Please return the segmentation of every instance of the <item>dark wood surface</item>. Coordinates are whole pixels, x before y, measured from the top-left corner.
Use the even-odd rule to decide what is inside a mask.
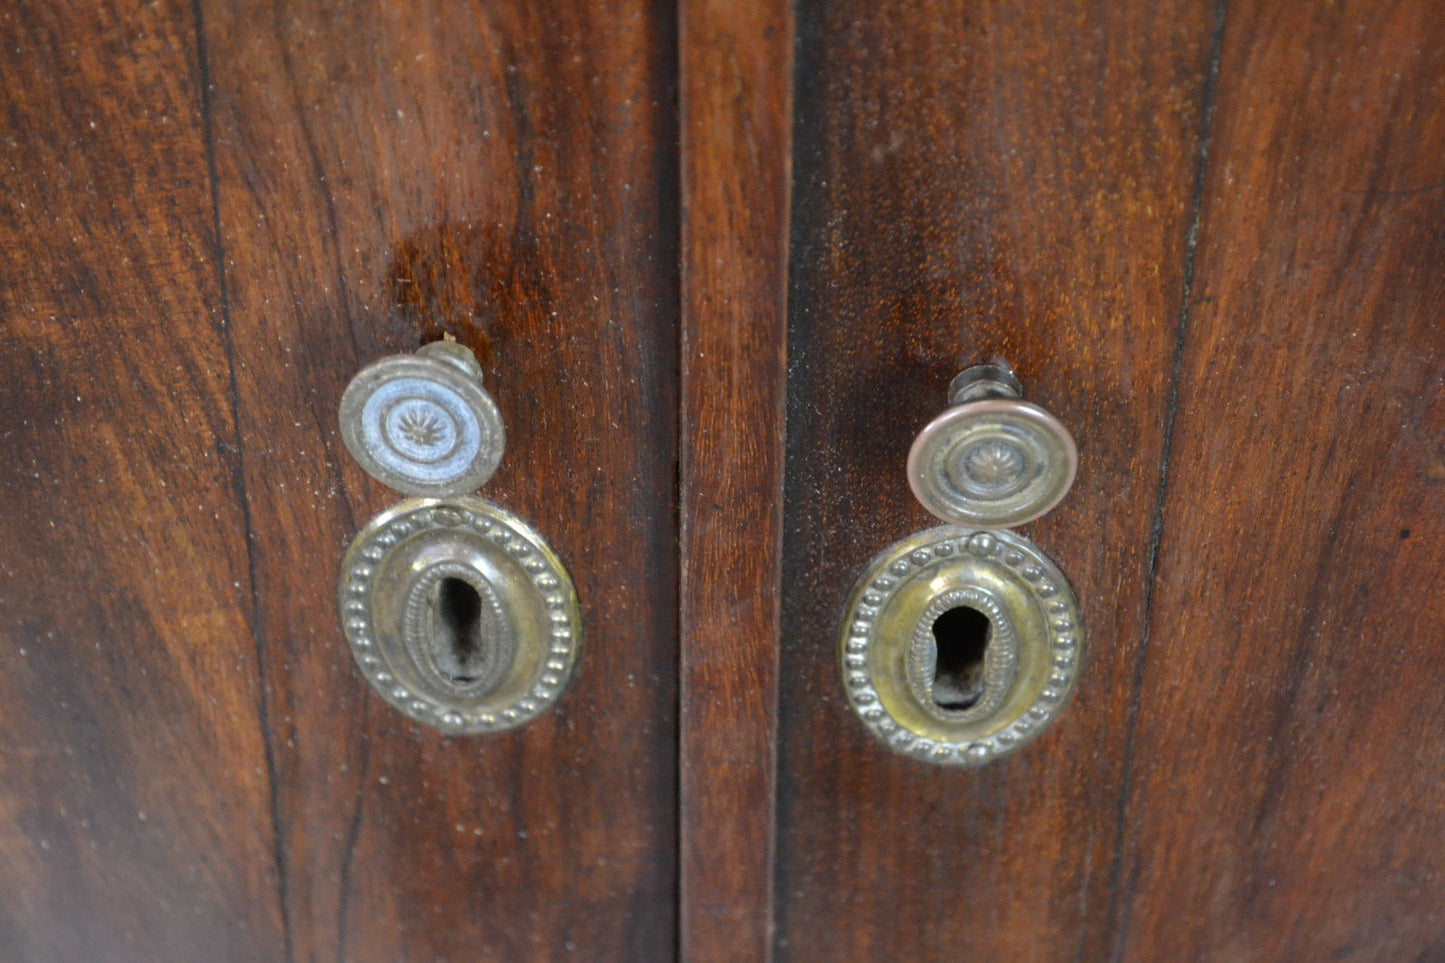
[[[1168,479],[1155,598],[1142,670],[1119,897],[1123,910],[1117,941],[1123,960],[1445,960],[1445,590],[1445,163],[1445,17],[1436,2],[1412,0],[1372,5],[1229,5]]]
[[[1208,3],[921,2],[804,4],[799,13],[791,299],[786,538],[783,592],[776,956],[788,960],[1100,960],[1112,952],[1111,904],[1135,665],[1144,632],[1162,458],[1209,83],[1215,11]],[[871,557],[890,543],[934,523],[910,494],[903,466],[914,435],[945,404],[948,382],[963,366],[1001,354],[1017,366],[1028,397],[1050,408],[1074,431],[1082,455],[1078,481],[1060,508],[1025,530],[1069,575],[1083,607],[1090,647],[1076,697],[1056,726],[1016,755],[974,772],[925,767],[876,744],[848,709],[838,680],[836,632],[846,594]]]
[[[698,963],[766,961],[771,947],[772,878],[783,453],[790,116],[791,9],[787,3],[686,0],[680,7],[680,91],[683,209],[681,243],[682,315],[681,565],[680,850],[682,958]]]
[[[676,310],[675,30],[667,11],[647,5],[404,3],[221,4],[18,8],[6,14],[3,337],[0,347],[5,505],[0,600],[5,652],[0,956],[28,960],[129,959],[673,959],[676,945]],[[532,521],[570,566],[583,602],[586,641],[577,680],[552,713],[519,733],[485,740],[448,740],[395,714],[364,685],[338,632],[333,588],[342,549],[368,517],[398,498],[360,474],[337,437],[336,402],[350,374],[379,355],[412,349],[446,330],[478,349],[508,427],[508,452],[486,495]]]
[[[0,12],[0,131],[0,491],[0,912],[0,958],[17,961],[276,960],[282,949],[265,738],[257,707],[259,668],[251,633],[245,515],[220,287],[215,274],[213,222],[192,12],[185,3],[118,2],[79,11],[42,3]]]
[[[904,0],[800,5],[772,4],[244,3],[12,4],[0,22],[0,658],[0,960],[948,960],[1432,960],[1445,956],[1445,662],[1445,321],[1445,19],[1429,0],[1373,4]],[[1077,435],[1083,462],[1074,493],[1027,532],[1061,564],[1083,603],[1091,647],[1077,695],[1055,728],[1015,756],[976,772],[932,770],[876,746],[847,710],[836,676],[835,622],[854,579],[877,550],[929,524],[902,474],[907,447],[962,365],[1002,354]],[[365,687],[336,628],[333,579],[348,539],[396,496],[363,476],[339,443],[334,410],[345,381],[365,362],[447,334],[476,348],[509,429],[503,468],[482,493],[536,523],[573,570],[587,619],[580,675],[553,712],[517,733],[487,740],[450,740],[401,718]]]
[[[219,207],[250,513],[255,607],[277,784],[275,811],[284,910],[296,959],[672,959],[676,940],[676,337],[673,28],[647,4],[304,3],[234,5],[202,2],[209,65]],[[507,423],[507,455],[482,494],[530,520],[569,565],[583,603],[584,649],[576,681],[554,710],[518,732],[490,739],[449,739],[401,718],[368,690],[338,637],[330,584],[347,539],[394,495],[363,476],[339,443],[335,412],[341,389],[360,364],[435,336],[438,314],[486,357],[486,378]]]
[[[1442,648],[1445,620],[1438,575],[1445,560],[1445,428],[1441,142],[1445,137],[1445,20],[1429,2],[1376,5],[1052,5],[1047,18],[1027,4],[804,7],[800,19],[779,793],[779,958],[895,959],[1428,960],[1445,954]],[[850,581],[875,550],[927,521],[912,503],[901,472],[907,445],[958,365],[999,352],[1018,363],[1027,387],[1078,434],[1083,463],[1074,494],[1030,532],[1070,575],[1083,604],[1092,647],[1077,697],[1055,729],[1015,757],[972,774],[927,770],[873,746],[848,714],[835,681],[833,623]]]

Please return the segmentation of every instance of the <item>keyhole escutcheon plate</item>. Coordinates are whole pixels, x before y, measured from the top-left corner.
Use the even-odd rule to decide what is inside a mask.
[[[874,559],[851,593],[842,620],[839,656],[843,685],[849,704],[874,736],[894,750],[925,762],[976,767],[1013,751],[1035,737],[1057,717],[1076,685],[1084,647],[1083,628],[1076,598],[1059,568],[1029,539],[1010,531],[983,531],[945,525],[901,540]]]
[[[343,560],[338,591],[342,626],[356,662],[372,687],[390,704],[412,718],[451,734],[484,734],[522,726],[549,708],[562,694],[577,664],[581,639],[581,613],[574,585],[561,561],[537,532],[516,516],[479,498],[459,496],[443,499],[419,498],[404,501],[374,518],[356,538]]]

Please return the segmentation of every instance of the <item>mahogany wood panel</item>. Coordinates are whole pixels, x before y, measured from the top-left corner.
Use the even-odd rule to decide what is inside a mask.
[[[798,24],[785,541],[781,646],[776,956],[791,960],[1091,960],[1107,958],[1129,706],[1146,614],[1168,403],[1186,275],[1217,14],[1207,2],[890,2],[803,3]],[[1068,573],[1082,604],[1090,647],[1077,695],[1055,727],[1016,755],[974,772],[922,766],[875,743],[847,708],[838,680],[836,638],[844,598],[869,559],[891,542],[934,523],[911,497],[903,467],[913,436],[944,405],[948,381],[963,366],[1002,354],[1017,366],[1029,397],[1052,409],[1076,434],[1083,462],[1072,495],[1027,531]]]
[[[680,854],[682,957],[687,960],[757,962],[770,957],[774,802],[786,331],[786,285],[792,32],[790,4],[765,0],[684,0],[680,7],[680,91],[683,212],[681,242],[682,314],[681,559]]]
[[[676,942],[676,186],[674,113],[675,25],[649,3],[202,2],[227,299],[234,339],[258,626],[275,771],[278,857],[290,952],[296,959],[672,959]],[[446,330],[477,349],[507,426],[507,454],[482,494],[530,520],[552,543],[576,579],[586,623],[580,674],[554,711],[511,735],[455,740],[407,721],[372,694],[354,667],[336,625],[333,581],[344,546],[367,518],[399,497],[363,476],[339,441],[335,407],[346,381],[365,361],[414,347]]]
[[[0,853],[0,959],[21,961],[277,960],[283,952],[265,748],[257,702],[259,676],[247,601],[251,592],[226,327],[215,270],[213,224],[192,11],[184,2],[8,3],[0,19],[0,429]]]
[[[1445,957],[1445,629],[1445,287],[1445,20],[1438,2],[1407,0],[1376,4],[1230,4],[1171,455],[1155,601],[1145,654],[1128,808],[1119,956],[1127,960],[1437,960]]]

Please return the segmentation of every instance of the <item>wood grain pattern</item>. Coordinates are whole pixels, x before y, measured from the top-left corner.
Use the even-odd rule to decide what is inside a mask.
[[[786,293],[792,19],[788,3],[683,0],[680,21],[683,216],[681,240],[682,309],[681,582],[680,834],[682,959],[693,961],[763,961],[770,957],[779,607],[782,509],[783,415],[786,374]]]
[[[258,669],[245,602],[251,592],[221,297],[211,256],[214,244],[193,17],[186,3],[10,4],[0,15],[0,139],[6,155],[0,165],[0,661],[0,959],[20,961],[276,960],[283,948],[263,738],[257,710]]]
[[[666,959],[675,955],[676,893],[675,169],[669,95],[675,39],[670,21],[647,4],[404,2],[204,3],[218,189],[256,575],[255,603],[277,776],[276,811],[291,954],[297,959]],[[336,626],[332,584],[343,547],[368,517],[397,498],[363,476],[339,443],[335,406],[348,377],[364,363],[450,329],[489,357],[485,375],[509,429],[501,470],[481,493],[534,523],[572,570],[586,623],[579,676],[554,711],[518,732],[494,738],[451,740],[387,709],[356,672]]]
[[[1229,5],[1218,97],[1164,515],[1158,584],[1144,667],[1129,806],[1120,957],[1127,960],[1433,960],[1445,958],[1445,752],[1439,734],[1445,730],[1445,604],[1439,574],[1445,566],[1445,234],[1445,22],[1437,3],[1410,1],[1371,5]]]
[[[915,2],[804,4],[800,11],[790,327],[787,514],[783,590],[778,858],[778,959],[1102,959],[1112,950],[1111,892],[1135,655],[1144,631],[1151,542],[1208,84],[1214,11],[1208,3]],[[1068,573],[1082,604],[1091,647],[1076,698],[1055,727],[1017,755],[973,773],[922,766],[874,743],[848,709],[837,679],[836,631],[846,594],[870,558],[888,544],[933,523],[908,492],[903,465],[914,434],[944,406],[948,381],[962,366],[1000,354],[1018,366],[1028,396],[1054,411],[1076,434],[1083,462],[1072,495],[1028,532]]]
[[[675,201],[670,86],[675,38],[665,10],[399,5],[116,4],[80,11],[40,5],[5,12],[3,250],[0,262],[0,430],[4,437],[0,639],[8,663],[0,714],[7,737],[0,790],[0,956],[29,960],[672,958],[676,923]],[[554,714],[522,732],[492,741],[447,740],[405,722],[368,693],[339,638],[332,588],[341,549],[368,516],[396,498],[361,476],[337,440],[335,404],[350,373],[379,354],[411,348],[446,331],[479,349],[509,424],[508,460],[486,494],[537,523],[573,568],[587,616],[581,677]]]
[[[789,4],[371,1],[106,3],[12,4],[0,20],[0,659],[0,958],[7,960],[941,960],[1431,960],[1445,956],[1444,726],[1445,406],[1445,21],[1430,0],[1319,4],[1065,0],[848,0],[799,7],[796,73]],[[836,679],[835,624],[851,582],[877,550],[931,523],[907,491],[903,458],[959,367],[1001,353],[1078,436],[1083,462],[1074,493],[1028,532],[1068,573],[1083,604],[1091,645],[1078,695],[1054,729],[1014,757],[974,773],[926,768],[876,746],[849,713]],[[509,451],[486,495],[536,523],[573,570],[587,618],[580,676],[552,714],[515,734],[484,740],[448,740],[395,714],[365,687],[337,630],[332,584],[346,542],[395,496],[363,476],[339,443],[335,404],[361,364],[450,333],[477,350],[508,424]]]

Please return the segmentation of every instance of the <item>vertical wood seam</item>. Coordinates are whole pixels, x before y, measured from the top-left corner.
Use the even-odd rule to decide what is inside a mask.
[[[1122,890],[1129,805],[1142,690],[1148,649],[1156,576],[1164,523],[1164,513],[1191,302],[1199,232],[1219,82],[1224,30],[1228,0],[1216,0],[1207,73],[1201,99],[1202,107],[1189,224],[1186,234],[1174,352],[1165,411],[1160,465],[1146,567],[1141,634],[1132,675],[1126,719],[1125,750],[1116,810],[1117,814],[1113,856],[1109,876],[1111,911],[1109,915],[1115,930],[1112,960],[1117,963],[1123,958],[1132,900]]]
[[[790,198],[793,11],[790,3],[732,4],[685,0],[678,10],[678,97],[681,189],[679,499],[680,573],[678,750],[679,822],[679,956],[685,960],[771,960],[773,933],[780,601],[785,441],[788,222]]]
[[[224,350],[228,371],[228,389],[233,435],[233,454],[230,471],[233,489],[241,510],[245,539],[250,609],[248,619],[256,661],[257,681],[257,715],[262,737],[267,774],[273,848],[285,959],[289,963],[295,959],[290,910],[288,868],[280,809],[278,774],[266,685],[265,656],[259,623],[260,613],[254,532],[245,478],[245,462],[223,237],[221,230],[219,179],[214,148],[214,127],[210,91],[211,83],[201,0],[191,0],[196,40],[197,67],[207,175],[212,208],[213,254],[215,261]]]

